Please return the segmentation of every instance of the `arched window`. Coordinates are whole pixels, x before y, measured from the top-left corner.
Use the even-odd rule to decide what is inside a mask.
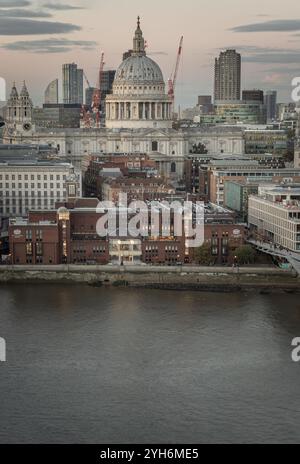
[[[173,162],[171,164],[171,173],[176,173],[176,164],[177,163]]]

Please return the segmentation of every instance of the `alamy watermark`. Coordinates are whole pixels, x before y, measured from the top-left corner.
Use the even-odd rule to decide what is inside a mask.
[[[291,96],[292,100],[296,103],[300,102],[300,77],[294,77],[292,80],[292,86],[293,88]]]
[[[5,339],[0,337],[0,362],[5,362],[6,360],[6,343]]]
[[[0,77],[0,104],[6,103],[6,82],[4,78]]]
[[[294,349],[292,351],[292,360],[295,362],[300,362],[300,337],[299,337],[292,339],[292,347],[294,347]]]
[[[95,212],[102,215],[98,220],[96,226],[97,234],[103,238],[119,238],[131,236],[131,238],[146,237],[166,238],[171,237],[184,237],[186,241],[186,248],[193,248],[201,246],[204,242],[204,213],[205,209],[204,202],[178,201],[169,202],[165,201],[160,202],[156,201],[147,202],[141,201],[133,201],[128,205],[127,193],[120,193],[118,197],[118,202],[107,201],[99,202]]]

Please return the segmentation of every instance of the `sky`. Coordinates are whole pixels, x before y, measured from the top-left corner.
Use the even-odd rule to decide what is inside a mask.
[[[167,81],[173,72],[180,36],[184,36],[183,54],[179,72],[176,93],[176,103],[183,108],[196,105],[198,95],[213,94],[214,58],[225,48],[234,48],[242,54],[242,88],[260,88],[264,90],[278,90],[280,102],[291,101],[291,82],[293,77],[300,76],[300,4],[299,0],[203,0],[33,0],[0,0],[0,38],[1,76],[7,80],[8,92],[14,80],[19,88],[25,79],[35,105],[42,103],[44,91],[50,81],[56,78],[61,79],[61,68],[63,63],[75,62],[84,69],[92,85],[96,83],[101,51],[105,53],[105,69],[114,69],[120,64],[123,52],[132,47],[132,39],[136,26],[136,16],[141,15],[141,26],[148,45],[147,54],[159,64]]]

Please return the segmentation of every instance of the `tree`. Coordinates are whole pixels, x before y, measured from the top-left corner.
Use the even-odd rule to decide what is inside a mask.
[[[256,262],[257,258],[257,254],[256,252],[251,245],[243,245],[239,247],[234,251],[234,256],[237,263],[242,265],[243,264],[252,264]]]
[[[195,250],[195,260],[200,264],[206,266],[211,265],[215,263],[215,258],[212,256],[211,251],[211,245],[206,243],[199,247]]]

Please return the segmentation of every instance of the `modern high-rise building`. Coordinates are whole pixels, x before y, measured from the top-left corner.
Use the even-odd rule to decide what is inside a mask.
[[[57,104],[58,102],[59,97],[58,84],[58,79],[56,79],[49,83],[49,84],[46,89],[44,96],[44,100],[45,104]]]
[[[63,77],[63,104],[83,104],[83,69],[78,69],[77,64],[72,63],[70,64],[64,64],[62,69]]]
[[[113,89],[113,84],[116,72],[116,70],[105,70],[107,71],[103,71],[101,81],[101,91],[103,100],[105,97],[106,99],[106,95],[111,94]]]
[[[215,68],[214,91],[214,100],[240,100],[241,92],[241,55],[234,50],[226,50],[225,52],[221,52],[219,58],[215,58]]]
[[[91,107],[92,106],[93,96],[96,89],[95,87],[87,87],[85,91],[85,104],[89,107]]]
[[[105,106],[105,102],[106,96],[112,93],[113,85],[114,80],[116,71],[114,70],[105,70],[107,71],[103,71],[101,79],[101,93],[102,107],[104,110]],[[92,106],[93,96],[96,89],[95,87],[88,87],[85,91],[85,104],[90,107]]]
[[[267,117],[267,122],[271,122],[276,119],[277,101],[277,91],[273,90],[269,91],[267,91],[265,95],[265,102]]]
[[[84,101],[84,89],[83,91],[84,85],[84,76],[83,69],[77,69],[77,102],[74,103],[78,103],[82,105]]]
[[[252,90],[243,90],[242,95],[242,100],[245,101],[256,101],[262,103],[260,104],[264,104],[264,93],[262,90],[254,89]]]
[[[197,106],[200,107],[201,111],[202,114],[206,114],[212,112],[213,110],[212,100],[212,96],[208,95],[201,95],[199,96],[198,97],[198,101]]]

